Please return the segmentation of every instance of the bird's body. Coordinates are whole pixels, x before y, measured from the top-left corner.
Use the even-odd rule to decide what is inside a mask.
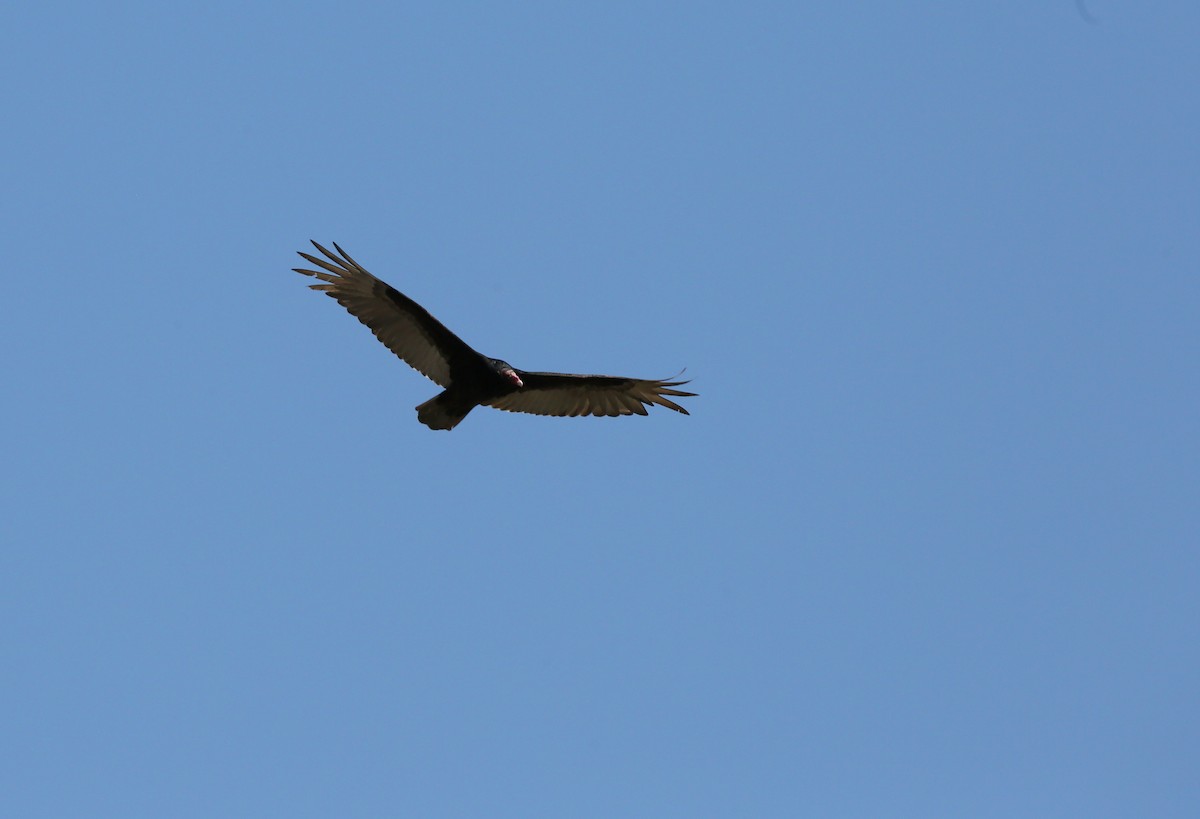
[[[451,384],[441,393],[417,407],[418,419],[432,429],[451,429],[476,406],[501,398],[515,387],[520,387],[523,383],[514,369],[502,361],[479,356],[479,360],[472,360],[468,356],[451,370]]]
[[[696,395],[673,388],[688,382],[637,379],[621,377],[521,371],[502,361],[479,354],[412,300],[362,268],[335,243],[336,254],[313,242],[325,260],[301,251],[300,255],[321,270],[295,268],[296,272],[321,279],[321,284],[310,285],[335,299],[374,333],[381,342],[409,365],[444,388],[443,392],[416,407],[419,421],[433,429],[453,429],[475,406],[485,405],[508,411],[557,416],[592,416],[647,415],[646,407],[655,403],[686,415],[687,411],[669,398]]]

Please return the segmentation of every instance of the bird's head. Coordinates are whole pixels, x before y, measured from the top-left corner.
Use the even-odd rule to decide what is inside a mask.
[[[492,358],[492,364],[496,371],[504,378],[518,388],[523,387],[523,382],[514,368],[506,362]]]

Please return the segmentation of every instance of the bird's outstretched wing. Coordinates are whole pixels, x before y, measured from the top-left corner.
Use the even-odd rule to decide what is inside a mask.
[[[687,410],[666,396],[688,397],[696,394],[675,389],[688,381],[647,380],[601,375],[584,375],[517,371],[525,387],[485,403],[495,408],[508,411],[553,416],[596,416],[647,415],[647,406],[656,404],[687,415]]]
[[[312,289],[322,291],[337,301],[371,330],[385,346],[416,370],[445,388],[450,385],[452,363],[478,354],[418,304],[386,283],[378,279],[358,264],[334,242],[335,254],[314,241],[313,245],[328,261],[301,251],[299,255],[321,270],[294,268],[295,272],[319,278],[324,283],[309,285]]]

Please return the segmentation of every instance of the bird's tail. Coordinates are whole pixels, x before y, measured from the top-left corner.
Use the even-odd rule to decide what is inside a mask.
[[[450,430],[463,420],[476,404],[470,403],[465,405],[447,390],[416,407],[419,421],[434,430]]]

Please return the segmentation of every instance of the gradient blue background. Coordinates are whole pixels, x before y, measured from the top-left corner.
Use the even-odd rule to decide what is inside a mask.
[[[1079,817],[1200,815],[1200,435],[1200,4],[1089,0],[1090,24],[1070,0],[1001,3],[20,3],[2,10],[4,374],[0,575],[0,812],[7,816]],[[309,238],[336,242],[483,350],[522,367],[666,377],[687,365],[693,416],[550,420],[479,410],[449,435],[420,427],[412,408],[437,391],[290,269]]]

